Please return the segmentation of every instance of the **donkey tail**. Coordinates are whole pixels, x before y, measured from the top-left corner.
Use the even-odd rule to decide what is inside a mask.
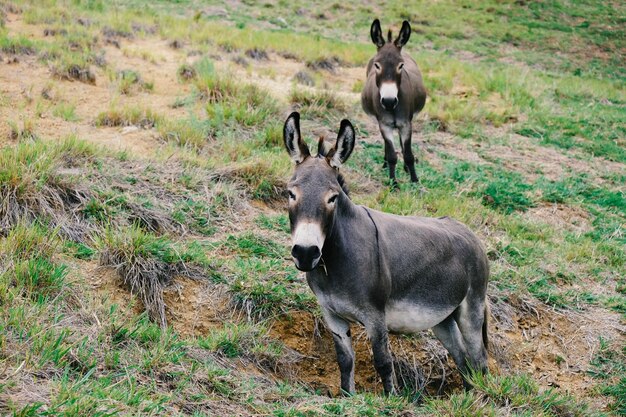
[[[490,314],[490,310],[488,300],[485,304],[484,313],[484,319],[482,329],[482,333],[483,343],[486,350],[488,350],[488,319]]]

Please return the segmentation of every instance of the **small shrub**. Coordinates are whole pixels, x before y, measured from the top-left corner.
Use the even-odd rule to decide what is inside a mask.
[[[198,75],[196,70],[193,66],[186,64],[184,64],[179,67],[177,74],[180,80],[184,81],[188,81],[194,79],[196,79]]]
[[[5,53],[9,54],[20,55],[31,55],[35,54],[36,50],[36,46],[34,42],[27,38],[20,36],[16,38],[12,38],[8,36],[0,36],[0,50]]]

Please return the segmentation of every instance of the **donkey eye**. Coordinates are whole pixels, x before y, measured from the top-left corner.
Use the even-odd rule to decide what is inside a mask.
[[[375,62],[374,65],[375,69],[379,71],[380,71],[381,67],[379,63],[377,62]]]
[[[291,191],[288,191],[289,199],[291,200],[295,200],[296,198],[295,194]]]
[[[335,203],[336,200],[338,195],[337,194],[332,196],[328,199],[328,204],[332,204]]]
[[[398,71],[401,71],[403,69],[404,65],[404,63],[400,63],[398,66]]]

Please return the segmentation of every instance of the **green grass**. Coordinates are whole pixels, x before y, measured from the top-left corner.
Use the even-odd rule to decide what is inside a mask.
[[[314,311],[314,298],[307,290],[300,285],[297,272],[285,264],[284,260],[289,258],[287,247],[270,239],[249,232],[237,236],[230,235],[219,245],[220,251],[224,251],[230,255],[230,259],[223,265],[226,269],[225,278],[232,296],[234,304],[245,312],[252,320],[265,319],[298,310]]]
[[[0,289],[1,298],[7,301],[15,297],[24,296],[31,298],[39,303],[44,303],[50,298],[58,294],[65,284],[66,269],[62,266],[55,264],[52,259],[59,245],[55,230],[49,230],[39,225],[27,226],[19,223],[0,243],[0,252],[3,262],[6,268],[2,274],[2,289]]]
[[[210,331],[208,335],[199,339],[198,344],[200,347],[216,352],[229,358],[241,357],[254,362],[260,363],[262,367],[273,368],[280,362],[281,357],[284,353],[284,347],[276,341],[272,340],[268,337],[267,332],[261,325],[231,325],[225,324],[223,328]]]
[[[126,126],[135,126],[147,128],[154,126],[161,120],[161,116],[157,115],[150,109],[142,109],[138,107],[127,107],[119,108],[112,105],[109,110],[99,113],[94,120],[94,124],[99,127],[105,126],[109,127]]]
[[[448,398],[443,399],[426,399],[426,411],[436,416],[494,416],[515,410],[516,415],[531,416],[543,416],[547,417],[568,415],[573,416],[599,416],[603,414],[589,410],[587,406],[579,404],[574,398],[560,394],[552,389],[540,390],[537,384],[526,375],[499,376],[485,375],[487,376],[474,375],[471,379],[474,389],[461,394],[454,394]]]
[[[164,119],[157,124],[157,129],[161,138],[167,142],[171,142],[183,147],[200,148],[206,145],[210,137],[213,133],[213,129],[210,122],[202,120],[190,115],[188,119],[180,119],[176,120]]]
[[[296,88],[292,90],[288,100],[293,104],[296,105],[303,118],[325,117],[332,116],[333,111],[344,114],[348,111],[348,106],[344,101],[328,90],[310,92],[305,90]]]
[[[35,53],[37,49],[36,43],[29,39],[25,37],[21,36],[15,37],[11,37],[4,33],[0,32],[0,49],[3,53],[12,54],[18,54],[31,55]]]
[[[75,122],[79,120],[79,118],[76,114],[76,106],[72,104],[68,103],[59,103],[53,108],[52,112],[55,117],[59,117],[66,121],[71,122]]]
[[[600,387],[600,392],[604,395],[614,397],[611,408],[617,415],[623,415],[626,411],[626,348],[622,347],[622,351],[620,353],[619,348],[615,349],[611,348],[605,340],[599,339],[600,347],[591,364],[592,366],[589,372],[593,377],[603,381]]]
[[[58,174],[61,168],[71,166],[79,161],[86,165],[97,152],[94,147],[71,136],[64,141],[50,144],[45,142],[22,142],[12,147],[7,147],[0,149],[0,198],[0,222],[9,227],[21,222],[34,220],[59,222],[64,210],[75,204],[80,198],[80,191],[77,186],[76,176]]]

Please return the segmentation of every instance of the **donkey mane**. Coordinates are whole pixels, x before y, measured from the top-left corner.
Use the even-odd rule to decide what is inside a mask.
[[[349,189],[342,174],[338,172],[337,175],[337,180],[340,186],[346,195],[349,197]]]

